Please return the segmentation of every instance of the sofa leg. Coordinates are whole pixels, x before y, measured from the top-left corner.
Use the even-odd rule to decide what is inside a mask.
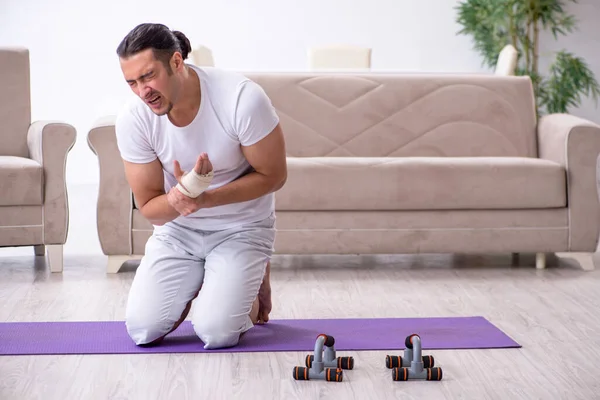
[[[563,259],[570,259],[576,262],[582,270],[591,271],[595,270],[595,262],[594,257],[596,257],[596,253],[580,252],[567,252],[563,253],[556,253],[556,257]]]
[[[139,259],[142,257],[139,255],[109,255],[107,265],[107,273],[111,274],[118,273],[123,264],[127,261],[135,259]]]
[[[35,244],[34,249],[35,256],[45,256],[45,245],[36,245]]]
[[[48,260],[51,272],[63,272],[63,245],[47,245],[46,247],[48,255]]]
[[[536,253],[536,269],[545,269],[546,267],[546,253]]]

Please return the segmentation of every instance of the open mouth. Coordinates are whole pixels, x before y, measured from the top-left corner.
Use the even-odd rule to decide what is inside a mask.
[[[156,95],[148,100],[147,103],[153,106],[159,104],[160,98],[161,97],[160,95]]]

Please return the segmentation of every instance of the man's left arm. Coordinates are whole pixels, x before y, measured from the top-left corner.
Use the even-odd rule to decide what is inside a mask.
[[[284,142],[282,130],[279,124],[267,136],[255,144],[248,146],[242,146],[242,150],[249,163],[253,167],[253,171],[229,183],[218,188],[206,191],[199,197],[201,207],[205,208],[252,200],[280,189],[284,184],[287,178],[287,167]]]
[[[285,144],[283,132],[277,115],[270,100],[260,86],[254,82],[250,81],[245,83],[241,92],[234,118],[234,126],[241,145],[241,149],[248,162],[252,166],[253,171],[221,187],[206,191],[199,197],[200,207],[205,208],[252,200],[278,190],[285,184],[287,177],[287,168]]]

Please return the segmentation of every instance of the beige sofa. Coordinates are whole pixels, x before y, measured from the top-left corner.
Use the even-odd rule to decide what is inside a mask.
[[[33,246],[36,255],[43,256],[47,250],[51,272],[60,272],[63,268],[63,246],[67,240],[69,216],[68,199],[65,180],[65,169],[67,156],[76,141],[76,132],[74,126],[58,121],[31,121],[30,64],[28,49],[18,47],[0,48],[0,88],[2,88],[2,98],[0,106],[0,139],[2,143],[0,147],[0,247]],[[51,100],[52,94],[48,94],[47,100]]]
[[[600,126],[571,115],[546,115],[537,122],[531,83],[528,77],[481,75],[415,75],[384,73],[256,73],[247,75],[263,87],[278,111],[285,134],[288,156],[288,181],[276,195],[277,223],[276,254],[472,253],[537,253],[537,267],[544,268],[546,254],[560,252],[576,258],[586,270],[593,267],[592,256],[597,249],[600,215],[596,179],[596,162],[600,149]],[[116,272],[125,260],[143,255],[145,243],[153,228],[135,208],[124,174],[115,140],[113,116],[98,121],[89,133],[88,140],[100,163],[100,187],[98,201],[98,232],[103,251],[109,256],[109,272]]]

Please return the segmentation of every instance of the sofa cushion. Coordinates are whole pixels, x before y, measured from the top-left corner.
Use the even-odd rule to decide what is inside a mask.
[[[518,209],[566,207],[566,176],[564,168],[557,163],[541,159],[521,157],[463,157],[363,158],[345,157],[297,158],[289,157],[288,162],[288,178],[286,184],[276,194],[276,209],[281,210],[423,210],[478,209]]]
[[[37,162],[27,158],[12,156],[0,156],[0,206],[21,205],[43,205],[43,170],[41,165]]]

